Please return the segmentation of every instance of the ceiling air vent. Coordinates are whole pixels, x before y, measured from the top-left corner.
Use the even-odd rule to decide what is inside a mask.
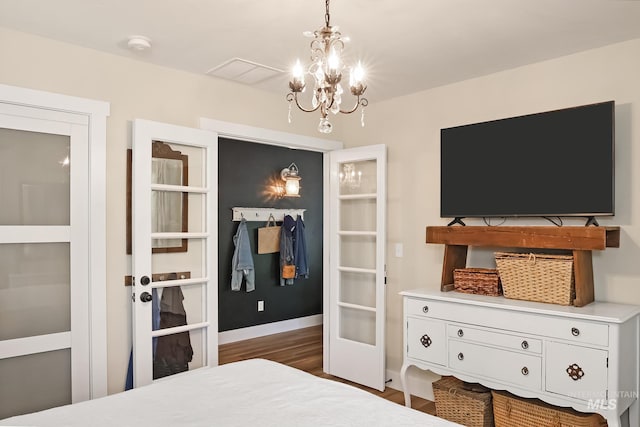
[[[282,75],[285,71],[254,62],[238,58],[233,58],[207,71],[205,74],[249,85],[255,85],[275,77]]]

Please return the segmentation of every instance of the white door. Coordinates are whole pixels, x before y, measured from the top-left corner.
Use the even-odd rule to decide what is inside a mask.
[[[135,119],[133,126],[132,200],[133,236],[132,250],[134,285],[133,297],[134,387],[149,384],[155,379],[206,366],[215,366],[218,362],[217,336],[218,332],[217,293],[217,134],[212,132]]]
[[[88,116],[0,103],[0,253],[0,418],[34,411],[88,399],[90,395],[89,297],[89,233]]]
[[[386,177],[386,147],[382,145],[369,146],[329,152],[330,207],[329,300],[329,331],[328,368],[328,373],[380,390],[385,389],[385,239]]]

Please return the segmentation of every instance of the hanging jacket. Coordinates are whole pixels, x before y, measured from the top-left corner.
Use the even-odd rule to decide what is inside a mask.
[[[285,215],[281,226],[280,247],[280,286],[291,285],[294,283],[294,278],[286,279],[282,277],[283,265],[295,265],[293,242],[293,234],[295,226],[295,220],[289,215]]]
[[[305,232],[305,226],[301,216],[298,214],[295,225],[293,242],[294,246],[294,257],[296,269],[296,278],[309,278],[309,270],[306,239]]]
[[[239,225],[233,240],[235,247],[232,259],[231,291],[239,291],[244,277],[246,284],[246,293],[255,290],[255,275],[254,266],[248,233],[246,225],[246,220],[242,218]]]
[[[152,288],[152,330],[156,330],[160,329],[160,302],[158,297],[157,288]],[[125,384],[125,390],[129,390],[133,389],[133,349],[132,347],[130,354]],[[152,337],[153,351],[153,360],[155,361],[158,337]]]
[[[164,336],[157,337],[157,344],[154,357],[153,372],[154,379],[189,370],[188,363],[192,360],[193,354],[193,350],[190,341],[190,333],[187,331]],[[159,328],[164,329],[179,326],[187,325],[186,314],[183,304],[183,295],[180,286],[163,288],[160,304],[160,323]]]

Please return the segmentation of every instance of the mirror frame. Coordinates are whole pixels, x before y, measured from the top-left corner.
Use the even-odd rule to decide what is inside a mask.
[[[176,160],[182,161],[182,186],[188,186],[188,156],[183,154],[179,151],[172,149],[168,143],[154,140],[152,144],[152,158],[158,158]],[[132,251],[132,149],[127,150],[126,208],[126,253],[131,255]],[[164,253],[187,252],[188,248],[188,239],[181,239],[181,244],[177,246],[158,248],[152,248],[152,253]],[[182,232],[188,232],[188,193],[182,192]]]

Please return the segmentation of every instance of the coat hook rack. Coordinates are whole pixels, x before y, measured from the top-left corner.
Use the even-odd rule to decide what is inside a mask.
[[[289,209],[267,208],[236,207],[235,207],[232,207],[232,221],[239,221],[243,218],[247,221],[255,221],[264,222],[268,221],[270,215],[272,215],[277,222],[283,221],[285,215],[289,215],[295,218],[299,215],[304,219],[304,213],[307,209]]]

